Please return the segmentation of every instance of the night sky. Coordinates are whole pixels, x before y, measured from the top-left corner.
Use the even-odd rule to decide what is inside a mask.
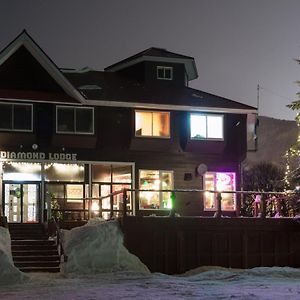
[[[261,84],[259,114],[284,119],[294,119],[296,113],[285,106],[298,98],[296,94],[300,89],[294,81],[300,80],[300,65],[293,59],[300,58],[300,0],[162,0],[158,1],[140,0],[25,0],[0,0],[0,48],[6,47],[24,28],[59,67],[80,68],[87,66],[99,70],[118,61],[152,46],[195,57],[199,78],[190,83],[191,87],[257,107],[257,84]]]

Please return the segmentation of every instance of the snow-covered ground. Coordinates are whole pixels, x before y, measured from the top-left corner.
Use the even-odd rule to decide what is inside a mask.
[[[62,275],[48,274],[34,274],[30,275],[31,279],[27,283],[10,286],[0,286],[0,299],[44,299],[62,299],[66,300],[73,299],[170,299],[241,299],[245,300],[260,299],[284,300],[293,299],[300,299],[300,270],[289,268],[257,268],[249,270],[234,270],[212,267],[210,267],[196,269],[191,275],[179,276],[170,276],[156,273],[147,275],[135,272],[125,272],[105,273],[89,276],[70,278]]]
[[[112,299],[201,299],[270,299],[275,300],[300,299],[300,269],[274,267],[270,268],[256,268],[248,270],[227,269],[219,267],[202,267],[190,271],[182,275],[173,276],[157,273],[151,274],[138,258],[128,252],[123,245],[123,237],[117,221],[103,222],[98,220],[85,226],[63,233],[65,251],[69,258],[67,263],[63,265],[62,272],[57,274],[45,273],[30,273],[26,280],[19,280],[23,278],[23,273],[18,272],[11,264],[11,254],[8,247],[1,247],[4,259],[0,261],[0,299],[41,299],[45,300],[50,299],[103,299],[107,300]],[[2,231],[0,244],[7,245],[10,241],[7,231]],[[17,278],[18,280],[7,280],[7,278]]]

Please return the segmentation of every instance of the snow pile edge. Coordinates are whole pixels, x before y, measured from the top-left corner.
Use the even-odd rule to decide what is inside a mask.
[[[0,226],[0,281],[0,285],[8,285],[20,283],[21,283],[29,278],[17,268],[14,265],[12,257],[11,248],[11,240],[10,236],[9,231],[8,229]]]
[[[148,269],[139,259],[139,258],[129,252],[123,245],[123,235],[117,220],[108,221],[94,220],[83,226],[74,228],[70,230],[62,230],[62,240],[64,251],[68,258],[61,268],[62,272],[68,274],[91,274],[112,272],[121,271],[131,271],[148,274],[151,272]]]

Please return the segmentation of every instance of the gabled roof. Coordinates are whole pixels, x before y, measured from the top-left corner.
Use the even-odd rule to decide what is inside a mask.
[[[180,63],[184,64],[189,81],[197,78],[198,76],[196,65],[193,57],[183,55],[171,52],[164,49],[152,47],[152,48],[147,49],[127,58],[107,67],[103,70],[107,71],[112,72],[120,70],[144,61],[152,61],[163,62],[176,63]]]
[[[257,109],[253,107],[218,96],[188,87],[172,86],[172,87],[161,85],[154,86],[145,84],[130,78],[124,77],[112,72],[90,71],[86,72],[81,72],[65,73],[65,75],[77,88],[89,86],[89,89],[81,89],[90,105],[98,105],[122,107],[128,107],[171,110],[231,113],[239,113],[243,114],[252,113],[257,113]]]
[[[68,98],[68,102],[80,103],[84,103],[85,101],[84,97],[81,94],[69,81],[55,64],[44,52],[35,42],[27,32],[24,29],[17,37],[0,52],[0,66],[17,51],[20,47],[24,46],[30,53],[57,83],[64,91],[68,96],[65,98]],[[27,99],[30,100],[36,100],[34,99]],[[73,99],[73,101],[69,100]],[[72,98],[67,97],[69,96]]]

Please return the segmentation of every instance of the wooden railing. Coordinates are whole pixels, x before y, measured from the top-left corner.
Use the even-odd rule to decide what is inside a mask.
[[[82,199],[86,204],[86,208],[75,209],[71,208],[53,209],[51,211],[51,215],[57,219],[68,220],[71,215],[73,220],[88,220],[91,218],[96,216],[103,217],[103,213],[109,213],[107,219],[111,219],[115,217],[125,217],[129,214],[133,214],[133,209],[128,210],[128,193],[137,192],[171,192],[172,207],[169,211],[170,217],[175,216],[176,212],[175,208],[176,206],[176,195],[179,193],[213,193],[217,194],[217,205],[214,217],[218,218],[222,217],[222,194],[233,194],[245,196],[249,195],[253,196],[253,217],[265,218],[267,216],[266,211],[266,204],[273,200],[277,216],[283,216],[280,205],[281,201],[286,201],[289,197],[297,195],[296,191],[282,192],[246,191],[220,191],[196,189],[178,189],[168,190],[146,189],[127,189],[125,188],[98,198],[87,197]],[[113,196],[117,195],[122,194],[122,204],[117,210],[113,206]],[[103,208],[102,200],[110,197],[110,208]],[[98,201],[99,209],[92,209],[92,203]]]

